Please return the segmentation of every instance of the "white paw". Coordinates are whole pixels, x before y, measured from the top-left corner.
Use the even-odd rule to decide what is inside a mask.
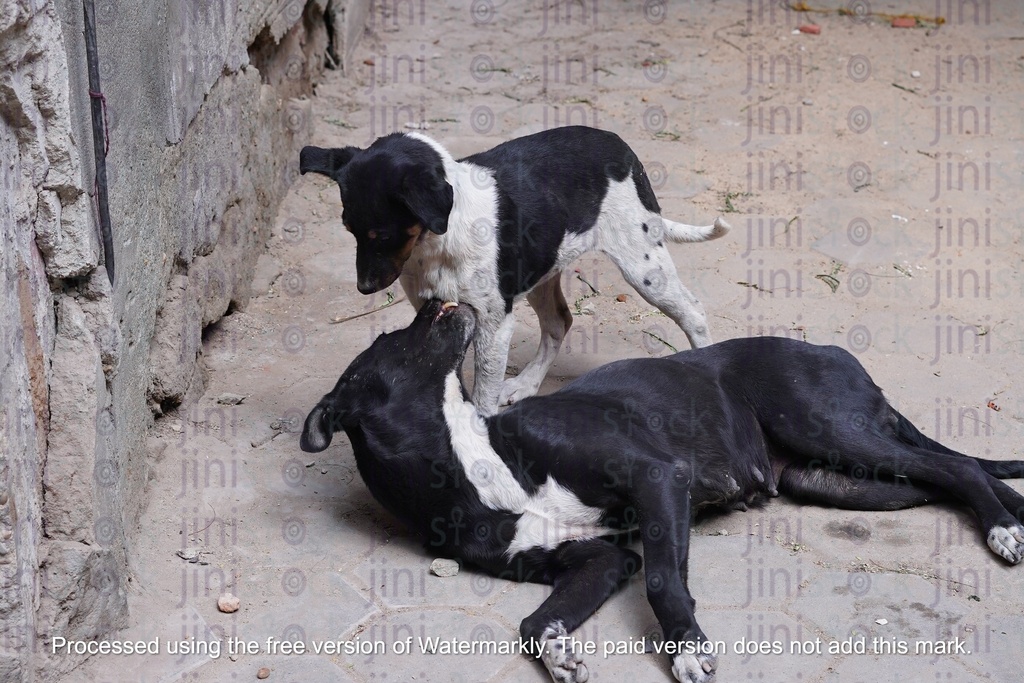
[[[499,396],[498,406],[507,406],[534,395],[539,388],[539,382],[533,382],[521,375],[514,378],[508,379],[503,382]]]
[[[996,553],[1012,564],[1018,564],[1024,557],[1024,528],[1017,526],[1008,527],[995,526],[988,532],[987,541],[990,548]]]
[[[721,217],[717,217],[713,225],[713,229],[708,238],[709,240],[716,239],[725,235],[731,230],[731,226]]]
[[[701,654],[695,655],[684,654],[673,657],[672,672],[675,678],[681,683],[708,683],[714,679],[717,662],[717,656],[710,654]]]
[[[569,641],[567,631],[559,624],[557,627],[550,627],[546,629],[541,637],[541,659],[556,683],[585,683],[589,678],[588,668],[582,663],[582,657],[568,647]]]

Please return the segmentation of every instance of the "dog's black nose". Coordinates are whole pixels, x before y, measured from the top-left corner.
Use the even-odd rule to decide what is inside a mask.
[[[357,283],[357,289],[360,293],[365,295],[372,294],[381,290],[383,287],[378,286],[376,282],[359,280]]]

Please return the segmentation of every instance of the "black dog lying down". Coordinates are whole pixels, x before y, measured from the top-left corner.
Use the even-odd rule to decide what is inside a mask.
[[[696,621],[687,582],[688,539],[692,510],[709,505],[739,505],[782,492],[809,501],[856,510],[893,510],[940,500],[957,500],[975,510],[990,549],[1013,564],[1024,557],[1024,497],[997,479],[1024,476],[1024,461],[988,461],[959,454],[928,438],[888,404],[861,365],[844,350],[773,337],[736,339],[658,359],[622,360],[591,371],[552,395],[525,399],[502,414],[483,419],[470,402],[459,373],[475,322],[469,307],[432,301],[424,305],[409,328],[381,336],[352,362],[335,387],[308,415],[300,443],[304,451],[322,451],[340,428],[349,435],[360,473],[374,496],[393,513],[426,536],[431,554],[460,558],[500,577],[555,585],[552,594],[519,627],[525,645],[539,655],[556,681],[585,682],[588,670],[560,637],[580,626],[641,564],[640,557],[620,543],[639,536],[643,546],[647,595],[668,644],[678,643],[671,670],[679,681],[704,682],[714,677],[715,655],[700,649],[706,638]],[[466,530],[456,538],[447,532],[457,522]]]

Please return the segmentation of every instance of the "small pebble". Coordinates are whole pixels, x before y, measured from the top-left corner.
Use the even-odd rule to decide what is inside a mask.
[[[582,306],[580,310],[582,315],[594,315],[596,311],[595,305],[589,303]]]
[[[914,17],[896,17],[892,19],[891,26],[894,28],[916,28],[917,22]]]
[[[442,558],[438,558],[433,561],[430,566],[430,572],[436,576],[444,578],[456,576],[459,571],[459,563],[454,560]]]
[[[622,303],[620,302],[625,302],[628,300],[628,296],[625,294],[620,294],[616,297],[616,301]]]
[[[227,613],[233,613],[239,610],[240,604],[240,599],[230,593],[226,593],[218,598],[217,605],[220,612]]]
[[[238,394],[228,393],[223,393],[217,397],[216,402],[222,405],[240,405],[248,396]]]
[[[810,106],[813,105],[813,101],[810,99],[803,99],[802,104],[806,106]]]
[[[270,676],[270,669],[266,667],[261,667],[258,671],[256,675],[257,679],[261,680],[266,679]]]
[[[880,618],[875,620],[875,623],[879,625],[885,625],[889,622],[884,618]]]
[[[802,25],[797,29],[802,33],[816,35],[820,34],[821,30],[820,26],[812,24],[805,24],[807,25]]]
[[[195,563],[200,559],[201,551],[197,548],[186,548],[184,549],[180,549],[175,553],[178,557],[188,562]]]
[[[917,70],[913,70],[910,74],[912,78],[920,78],[921,74],[921,72]]]
[[[253,448],[257,448],[265,444],[273,439],[279,433],[274,432],[272,433],[265,434],[251,440],[250,443]]]

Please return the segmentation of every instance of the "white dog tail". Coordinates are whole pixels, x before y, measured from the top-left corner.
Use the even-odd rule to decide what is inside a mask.
[[[662,218],[666,238],[674,242],[698,242],[716,239],[725,235],[732,227],[722,218],[718,216],[713,225],[703,226],[696,226],[684,224]]]

